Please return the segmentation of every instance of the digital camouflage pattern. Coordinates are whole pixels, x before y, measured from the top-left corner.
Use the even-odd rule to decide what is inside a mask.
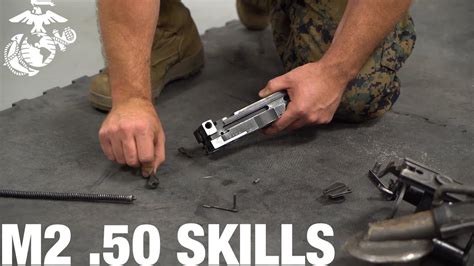
[[[289,71],[310,62],[318,61],[328,49],[332,41],[334,34],[346,8],[347,0],[236,0],[240,18],[259,24],[267,24],[266,20],[258,20],[257,16],[265,16],[269,13],[273,32],[274,42],[285,69]],[[416,38],[413,21],[407,13],[375,51],[356,77],[348,84],[340,105],[335,115],[336,119],[351,122],[358,122],[379,117],[392,108],[400,93],[400,81],[396,74],[402,65],[412,52]],[[263,29],[267,25],[260,25],[255,28]]]
[[[339,22],[343,15],[348,0],[241,0],[253,3],[261,7],[270,7],[272,25],[275,45],[286,70],[288,71],[302,65],[319,60],[327,50],[330,45]],[[352,122],[358,122],[378,117],[390,110],[400,94],[400,82],[396,73],[411,53],[415,43],[416,37],[412,18],[407,14],[374,52],[360,72],[348,85],[336,114],[336,119]]]

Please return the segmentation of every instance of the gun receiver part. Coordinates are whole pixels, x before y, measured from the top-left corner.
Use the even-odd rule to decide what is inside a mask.
[[[287,94],[283,92],[277,92],[235,112],[229,117],[225,117],[217,121],[209,120],[203,122],[199,128],[194,132],[197,142],[203,144],[206,150],[210,153],[244,136],[267,126],[279,118],[284,112],[289,101],[289,98]]]

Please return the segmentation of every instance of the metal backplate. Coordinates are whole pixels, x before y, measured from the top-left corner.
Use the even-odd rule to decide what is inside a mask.
[[[431,252],[433,248],[433,243],[429,240],[415,240],[393,241],[369,241],[365,239],[365,233],[358,233],[349,239],[345,244],[345,248],[352,256],[365,261],[375,263],[399,263],[417,260]]]

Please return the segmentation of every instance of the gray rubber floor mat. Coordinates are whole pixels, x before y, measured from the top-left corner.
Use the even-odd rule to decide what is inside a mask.
[[[17,103],[15,107],[0,113],[0,188],[7,189],[70,192],[99,192],[135,194],[138,198],[134,204],[127,205],[0,199],[0,222],[23,224],[66,224],[72,230],[72,240],[64,254],[72,256],[74,265],[88,265],[88,253],[102,251],[102,231],[105,224],[127,224],[133,230],[137,225],[149,223],[160,229],[162,247],[160,265],[177,265],[176,251],[181,249],[176,236],[178,226],[190,222],[199,224],[262,223],[267,224],[267,253],[273,255],[280,255],[280,224],[293,223],[294,254],[301,255],[313,250],[306,240],[306,230],[313,223],[328,223],[334,228],[335,236],[326,238],[336,247],[336,259],[333,265],[366,265],[348,256],[341,246],[350,235],[366,228],[368,222],[383,218],[389,213],[393,202],[385,202],[366,176],[368,171],[376,161],[386,162],[396,157],[409,157],[431,166],[464,182],[471,182],[474,169],[472,120],[467,114],[473,105],[450,105],[460,118],[453,123],[436,113],[445,114],[439,110],[433,111],[433,117],[424,116],[425,104],[433,105],[437,103],[419,101],[407,111],[400,108],[377,121],[360,125],[336,123],[270,137],[257,133],[209,157],[199,152],[191,159],[176,151],[180,146],[195,151],[200,150],[192,134],[203,120],[220,118],[258,99],[257,92],[268,80],[281,72],[281,65],[273,47],[271,32],[248,32],[236,21],[221,28],[209,30],[203,37],[206,51],[206,67],[200,74],[190,79],[176,82],[167,87],[158,101],[157,106],[167,137],[167,163],[158,171],[161,181],[160,188],[151,191],[144,188],[145,181],[130,169],[120,167],[106,160],[100,149],[97,134],[101,122],[106,115],[91,108],[87,99],[88,77],[80,78],[67,87],[51,89],[42,97]],[[399,100],[402,107],[412,100],[410,94],[416,94],[418,86],[431,89],[430,94],[442,93],[446,88],[428,79],[418,80],[410,75],[410,67],[415,74],[423,66],[430,70],[428,58],[418,63],[415,55],[402,73],[402,82],[409,80],[403,90],[410,91]],[[353,191],[342,204],[325,204],[319,200],[323,189],[336,181],[345,182]],[[238,194],[238,214],[202,208],[202,204],[231,206],[233,193]],[[452,91],[462,102],[469,90]],[[238,235],[231,240],[238,254]],[[431,97],[432,101],[439,100],[439,106],[446,106],[443,99]],[[53,244],[51,240],[43,245],[44,251]],[[251,182],[258,178],[262,180],[257,185]],[[206,237],[201,237],[202,243],[207,243]],[[417,49],[424,48],[422,40]]]

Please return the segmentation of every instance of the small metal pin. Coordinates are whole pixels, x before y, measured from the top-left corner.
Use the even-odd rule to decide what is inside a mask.
[[[178,152],[188,158],[192,158],[195,156],[191,153],[192,152],[183,147],[179,147],[181,148],[178,148]]]
[[[236,210],[237,210],[237,196],[235,193],[233,196],[233,209]]]
[[[202,207],[212,209],[216,209],[230,212],[234,212],[235,213],[239,211],[236,209],[231,209],[218,206],[210,205],[202,205]]]
[[[233,208],[231,209],[218,206],[205,204],[201,206],[204,208],[215,209],[231,212],[235,212],[234,213],[238,212],[237,205],[237,196],[235,193],[233,196]]]

